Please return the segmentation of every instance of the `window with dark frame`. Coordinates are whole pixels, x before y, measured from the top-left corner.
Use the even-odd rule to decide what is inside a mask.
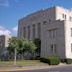
[[[41,37],[41,23],[39,23],[37,24],[38,32],[37,30],[39,40]]]
[[[35,33],[36,29],[35,28],[35,24],[33,24],[32,27],[32,34],[33,40],[35,37]]]
[[[23,32],[23,35],[25,39],[26,37],[26,27],[23,27],[24,34]]]
[[[28,40],[30,40],[30,26],[28,26]]]

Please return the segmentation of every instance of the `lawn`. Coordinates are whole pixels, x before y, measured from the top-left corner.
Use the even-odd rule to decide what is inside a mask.
[[[18,60],[16,63],[16,65],[20,66],[33,65],[39,65],[44,64],[38,60]],[[14,65],[14,61],[0,61],[0,66],[10,66]]]

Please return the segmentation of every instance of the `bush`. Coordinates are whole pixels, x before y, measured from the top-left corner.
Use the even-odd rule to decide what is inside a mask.
[[[60,63],[60,59],[58,57],[52,56],[53,57],[48,57],[48,59],[44,58],[41,58],[40,60],[41,62],[48,63],[50,65],[58,65]]]
[[[71,64],[72,63],[72,59],[67,59],[64,61],[68,64]]]
[[[48,64],[51,65],[58,65],[60,63],[60,59],[58,57],[52,56],[53,57],[49,57],[48,60],[49,61]]]

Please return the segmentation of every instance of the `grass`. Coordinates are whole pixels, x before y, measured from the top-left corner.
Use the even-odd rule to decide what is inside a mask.
[[[26,65],[24,66],[29,65],[38,65],[43,64],[38,60],[18,60],[16,63],[16,65],[21,66],[23,66]],[[14,65],[14,61],[0,61],[0,66],[7,66]]]

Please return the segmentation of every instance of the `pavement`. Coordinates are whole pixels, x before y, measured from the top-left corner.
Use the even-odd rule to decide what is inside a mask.
[[[70,65],[61,63],[58,65],[47,65],[49,64],[39,65],[27,66],[0,66],[0,72],[11,72],[16,71],[27,70],[31,70],[44,69],[53,68],[57,67],[61,67],[64,66],[62,67],[67,66],[72,66],[72,64],[70,64]]]

